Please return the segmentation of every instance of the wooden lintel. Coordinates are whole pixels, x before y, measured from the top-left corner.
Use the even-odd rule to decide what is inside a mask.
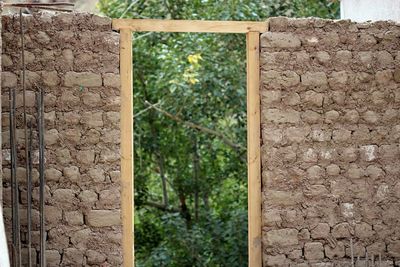
[[[146,19],[114,19],[112,23],[114,30],[127,29],[137,32],[186,32],[209,33],[229,33],[266,32],[268,28],[268,22],[246,21],[217,21],[195,20],[168,20]]]

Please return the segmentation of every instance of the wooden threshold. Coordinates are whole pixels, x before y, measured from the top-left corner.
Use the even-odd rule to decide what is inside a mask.
[[[208,33],[236,33],[259,32],[266,32],[268,28],[268,22],[242,21],[217,21],[195,20],[168,20],[146,19],[113,19],[112,25],[114,30],[127,29],[137,32],[185,32]]]

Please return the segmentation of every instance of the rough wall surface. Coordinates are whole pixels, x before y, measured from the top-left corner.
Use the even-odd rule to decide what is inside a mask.
[[[119,61],[118,34],[111,31],[111,20],[87,14],[65,14],[51,15],[38,13],[33,15],[25,16],[25,40],[26,46],[25,57],[27,69],[27,104],[29,113],[35,127],[35,93],[40,86],[45,92],[45,121],[46,125],[45,140],[46,148],[45,155],[46,201],[47,261],[49,266],[118,266],[122,264],[121,247],[119,172],[119,112],[120,108],[119,91]],[[3,16],[2,84],[3,152],[4,157],[3,168],[3,200],[7,232],[11,233],[11,211],[9,135],[8,122],[9,110],[8,89],[17,89],[18,124],[17,137],[19,158],[17,175],[20,183],[22,234],[23,248],[26,237],[26,187],[24,163],[24,137],[22,121],[22,98],[19,75],[20,65],[20,41],[18,16]],[[35,141],[33,206],[33,247],[34,263],[39,249],[38,174],[37,167],[38,157],[37,145]],[[23,255],[27,255],[27,250],[23,249]]]
[[[368,258],[382,256],[383,266],[400,266],[400,159],[399,149],[400,127],[400,25],[387,22],[378,22],[371,24],[357,24],[346,21],[333,21],[317,19],[299,19],[271,18],[270,31],[261,35],[262,112],[263,220],[263,257],[265,266],[350,266],[350,239],[354,240],[354,255],[364,258],[368,252]]]

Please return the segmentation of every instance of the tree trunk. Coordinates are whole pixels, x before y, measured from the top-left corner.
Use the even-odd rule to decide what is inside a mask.
[[[190,212],[186,204],[186,200],[185,196],[181,193],[180,192],[179,197],[181,208],[181,215],[186,221],[187,228],[190,229],[191,227],[191,217]]]
[[[160,150],[160,147],[158,137],[157,130],[155,127],[154,122],[153,115],[150,115],[150,120],[149,120],[151,128],[151,131],[154,142],[154,153],[157,159],[158,165],[159,165],[159,169],[161,181],[163,194],[163,202],[166,208],[169,205],[167,187],[166,176],[165,178],[164,158]]]
[[[192,139],[193,141],[193,168],[194,188],[194,196],[195,220],[197,221],[199,217],[199,182],[200,162],[198,152],[197,142],[197,138],[194,134]]]

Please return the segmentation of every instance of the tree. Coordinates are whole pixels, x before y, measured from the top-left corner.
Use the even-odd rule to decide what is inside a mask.
[[[134,33],[134,63],[135,177],[135,232],[136,266],[247,266],[247,199],[246,132],[246,73],[245,36],[234,34],[216,34]],[[223,0],[219,1],[205,0],[163,0],[135,0],[131,2],[119,0],[100,0],[99,9],[108,16],[119,18],[206,19],[215,20],[254,20],[261,21],[272,15],[320,15],[333,18],[337,12],[337,4],[326,1],[299,0],[293,1]]]

